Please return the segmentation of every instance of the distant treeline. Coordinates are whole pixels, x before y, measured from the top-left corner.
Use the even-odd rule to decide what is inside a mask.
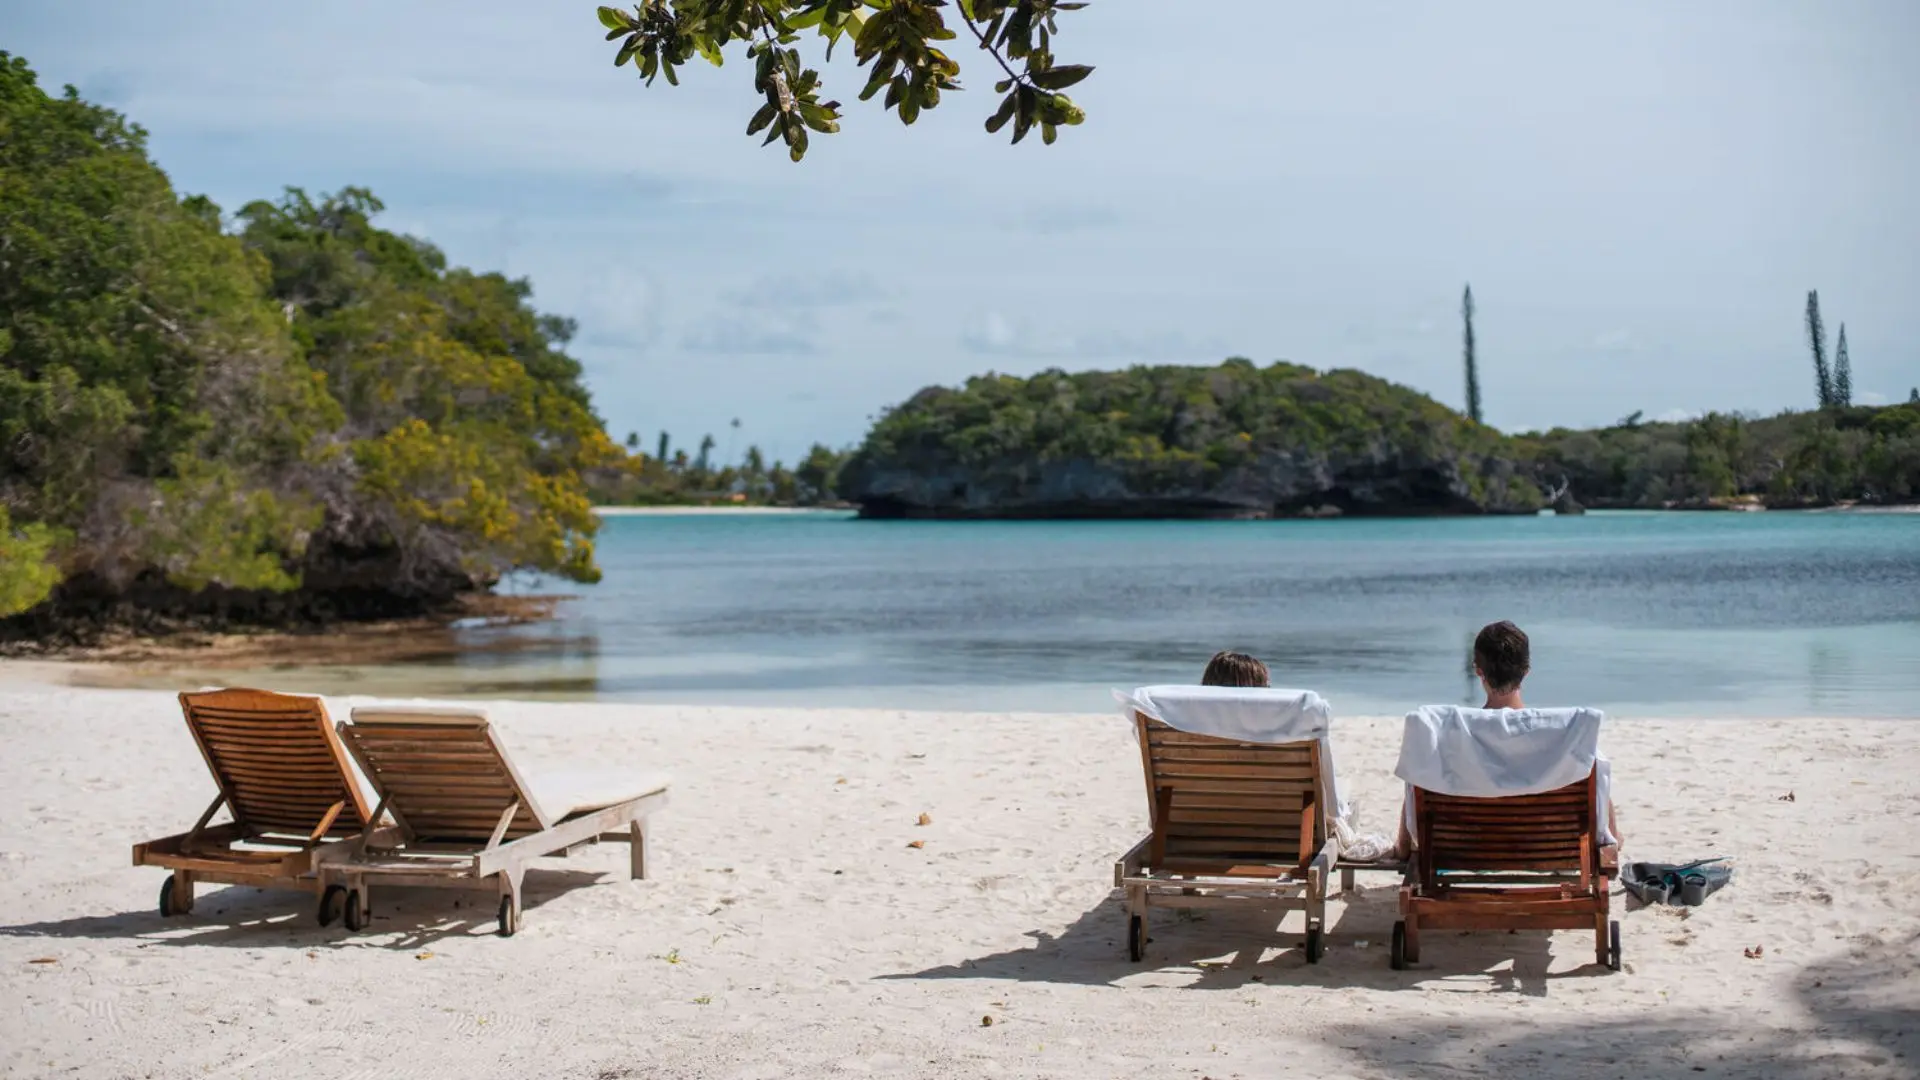
[[[815,444],[798,465],[790,468],[778,460],[769,465],[758,446],[750,446],[738,464],[717,464],[711,457],[716,444],[711,434],[703,437],[694,455],[672,445],[670,434],[662,432],[652,453],[640,452],[638,434],[629,434],[626,453],[621,459],[589,469],[584,475],[595,504],[644,506],[741,504],[802,507],[828,505],[837,501],[834,493],[838,475],[850,452]]]
[[[1717,413],[1680,423],[1641,423],[1636,415],[1610,428],[1587,431],[1558,430],[1512,437],[1517,450],[1545,486],[1565,482],[1575,500],[1599,508],[1707,507],[1749,496],[1768,506],[1787,508],[1831,505],[1838,502],[1900,503],[1920,500],[1920,400],[1888,407],[1842,406],[1759,418]]]

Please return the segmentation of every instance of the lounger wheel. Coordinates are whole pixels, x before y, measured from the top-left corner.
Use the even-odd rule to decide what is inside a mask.
[[[341,917],[347,890],[343,885],[334,884],[326,886],[321,895],[316,914],[318,924],[322,927],[327,927]]]
[[[1307,929],[1305,946],[1306,950],[1306,958],[1308,963],[1317,964],[1324,954],[1323,931],[1319,925],[1312,925]]]
[[[1406,946],[1406,925],[1403,919],[1395,923],[1392,930],[1390,949],[1390,964],[1393,970],[1403,970],[1407,967]]]
[[[1621,926],[1617,919],[1609,922],[1609,941],[1608,968],[1613,971],[1620,971],[1622,966]]]
[[[498,913],[499,935],[508,937],[513,936],[520,927],[520,913],[510,896],[502,896]]]
[[[186,914],[188,897],[176,895],[176,878],[170,874],[163,882],[159,890],[158,909],[161,916],[170,917]]]
[[[1144,960],[1145,945],[1147,941],[1145,919],[1140,915],[1136,914],[1129,916],[1128,944],[1129,956],[1132,961],[1137,962]]]
[[[358,889],[347,890],[344,907],[344,922],[349,931],[358,932],[366,926],[369,914],[363,901],[362,894]]]

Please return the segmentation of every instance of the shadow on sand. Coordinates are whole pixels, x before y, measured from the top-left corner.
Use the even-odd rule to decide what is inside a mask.
[[[1585,1077],[1630,1077],[1636,1080],[1691,1080],[1738,1077],[1799,1080],[1920,1076],[1920,935],[1897,947],[1835,956],[1773,977],[1787,981],[1789,1008],[1757,1013],[1731,1007],[1712,1011],[1648,1006],[1632,1016],[1584,1019],[1578,1014],[1545,1022],[1515,1014],[1444,1023],[1402,1016],[1390,1023],[1337,1028],[1328,1036],[1365,1063],[1369,1075],[1412,1076],[1461,1075]]]
[[[487,893],[402,887],[374,888],[371,926],[355,934],[338,921],[323,929],[316,921],[317,897],[306,893],[235,886],[201,888],[192,914],[166,918],[152,908],[119,914],[0,926],[0,937],[124,939],[141,946],[194,946],[312,949],[361,947],[411,951],[452,936],[496,933],[497,899]],[[536,918],[538,906],[572,889],[625,877],[610,872],[532,868],[522,883],[525,918]]]
[[[1611,976],[1603,966],[1589,963],[1577,969],[1550,973],[1552,938],[1547,932],[1452,934],[1432,932],[1424,937],[1422,963],[1405,972],[1391,971],[1387,946],[1397,913],[1396,889],[1376,887],[1349,894],[1342,902],[1330,899],[1323,960],[1310,966],[1305,960],[1303,915],[1291,912],[1276,930],[1270,916],[1219,910],[1195,914],[1165,909],[1154,911],[1146,958],[1137,964],[1126,959],[1126,905],[1117,890],[1059,934],[1029,930],[1032,945],[916,972],[881,976],[889,980],[934,979],[988,979],[1112,986],[1147,972],[1187,977],[1186,986],[1201,989],[1236,989],[1252,983],[1345,986],[1395,990],[1430,986],[1433,980],[1466,976],[1494,980],[1494,992],[1544,996],[1551,981]],[[1558,945],[1591,957],[1591,946],[1568,937]]]

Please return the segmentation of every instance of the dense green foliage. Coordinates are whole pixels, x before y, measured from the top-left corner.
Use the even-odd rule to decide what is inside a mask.
[[[1061,0],[959,0],[951,9],[945,0],[643,0],[629,11],[603,6],[596,9],[608,41],[618,41],[614,65],[631,64],[650,86],[660,73],[677,86],[678,68],[697,54],[718,67],[730,42],[744,42],[754,67],[753,90],[763,102],[746,127],[748,136],[767,130],[763,146],[781,140],[793,161],[800,161],[808,148],[809,134],[839,131],[840,102],[823,100],[820,72],[804,66],[796,45],[808,31],[824,40],[827,60],[841,40],[848,40],[867,79],[859,97],[864,101],[884,93],[884,107],[910,126],[922,111],[938,107],[944,92],[959,91],[960,64],[937,45],[961,36],[947,23],[950,10],[967,32],[965,44],[986,51],[998,65],[1000,105],[985,124],[990,133],[1012,123],[1015,144],[1037,126],[1045,143],[1053,143],[1060,127],[1081,124],[1085,114],[1062,92],[1092,74],[1091,66],[1055,64],[1051,50],[1058,12],[1080,9],[1086,4]]]
[[[769,466],[758,446],[750,446],[739,464],[714,467],[708,459],[690,458],[685,450],[672,451],[669,433],[662,432],[653,455],[631,452],[640,444],[637,433],[628,435],[629,455],[585,473],[590,494],[596,504],[649,506],[738,504],[807,507],[833,503],[835,481],[847,454],[816,443],[800,464],[790,469],[778,460]],[[710,452],[713,438],[707,435],[702,444]]]
[[[240,607],[265,595],[345,595],[419,603],[483,585],[518,567],[593,579],[592,520],[579,471],[619,456],[590,409],[577,364],[562,351],[572,324],[533,312],[527,283],[451,267],[433,246],[373,226],[380,202],[359,188],[315,201],[300,191],[241,209],[230,232],[205,198],[179,198],[145,152],[145,133],[112,110],[43,92],[23,60],[0,53],[0,545],[0,616],[37,608],[89,608],[137,593],[143,604]]]
[[[1859,407],[1781,414],[1767,419],[1714,414],[1686,423],[1627,423],[1596,431],[1556,431],[1514,437],[1514,444],[1547,484],[1565,478],[1575,499],[1589,506],[1616,507],[1708,506],[1750,495],[1766,505],[1785,507],[1826,505],[1845,500],[1892,503],[1920,500],[1920,402],[1882,408]]]
[[[1776,507],[1822,506],[1847,501],[1894,503],[1920,500],[1920,402],[1882,408],[1840,407],[1760,418],[1715,414],[1684,423],[1641,423],[1638,414],[1609,429],[1504,436],[1410,390],[1352,370],[1324,372],[1284,363],[1262,368],[1239,358],[1215,367],[1136,367],[1125,371],[977,377],[958,389],[930,387],[883,416],[847,467],[843,496],[864,501],[892,496],[861,487],[878,474],[934,512],[982,512],[941,502],[944,485],[993,489],[996,497],[1014,503],[1034,489],[1049,464],[1080,463],[1121,479],[1126,495],[1099,511],[1119,514],[1173,492],[1194,502],[1299,490],[1289,474],[1329,492],[1404,478],[1398,491],[1377,492],[1373,512],[1530,511],[1563,487],[1580,504],[1599,507],[1704,508],[1749,501]],[[1437,466],[1455,470],[1466,497],[1453,499],[1403,477]]]
[[[1115,473],[1134,497],[1217,492],[1244,477],[1316,473],[1330,476],[1352,469],[1386,474],[1404,462],[1408,472],[1439,466],[1456,471],[1465,501],[1528,510],[1542,502],[1530,483],[1510,491],[1499,462],[1508,449],[1501,435],[1416,392],[1355,370],[1320,371],[1287,362],[1260,367],[1241,357],[1215,367],[1139,366],[1118,372],[1043,372],[1030,378],[993,374],[971,379],[961,389],[931,387],[883,415],[846,469],[862,475],[901,463],[920,470],[965,469],[975,486],[992,483],[1017,491],[1050,463],[1090,462]]]

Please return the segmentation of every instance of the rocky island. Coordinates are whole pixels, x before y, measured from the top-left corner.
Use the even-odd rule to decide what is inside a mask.
[[[1238,357],[1213,367],[1142,366],[1116,372],[1043,372],[1028,378],[991,374],[969,380],[962,388],[928,387],[883,416],[841,472],[839,491],[869,518],[1251,518],[1356,515],[1532,514],[1545,505],[1547,494],[1500,433],[1406,387],[1354,370],[1320,371],[1290,362],[1260,366]]]

